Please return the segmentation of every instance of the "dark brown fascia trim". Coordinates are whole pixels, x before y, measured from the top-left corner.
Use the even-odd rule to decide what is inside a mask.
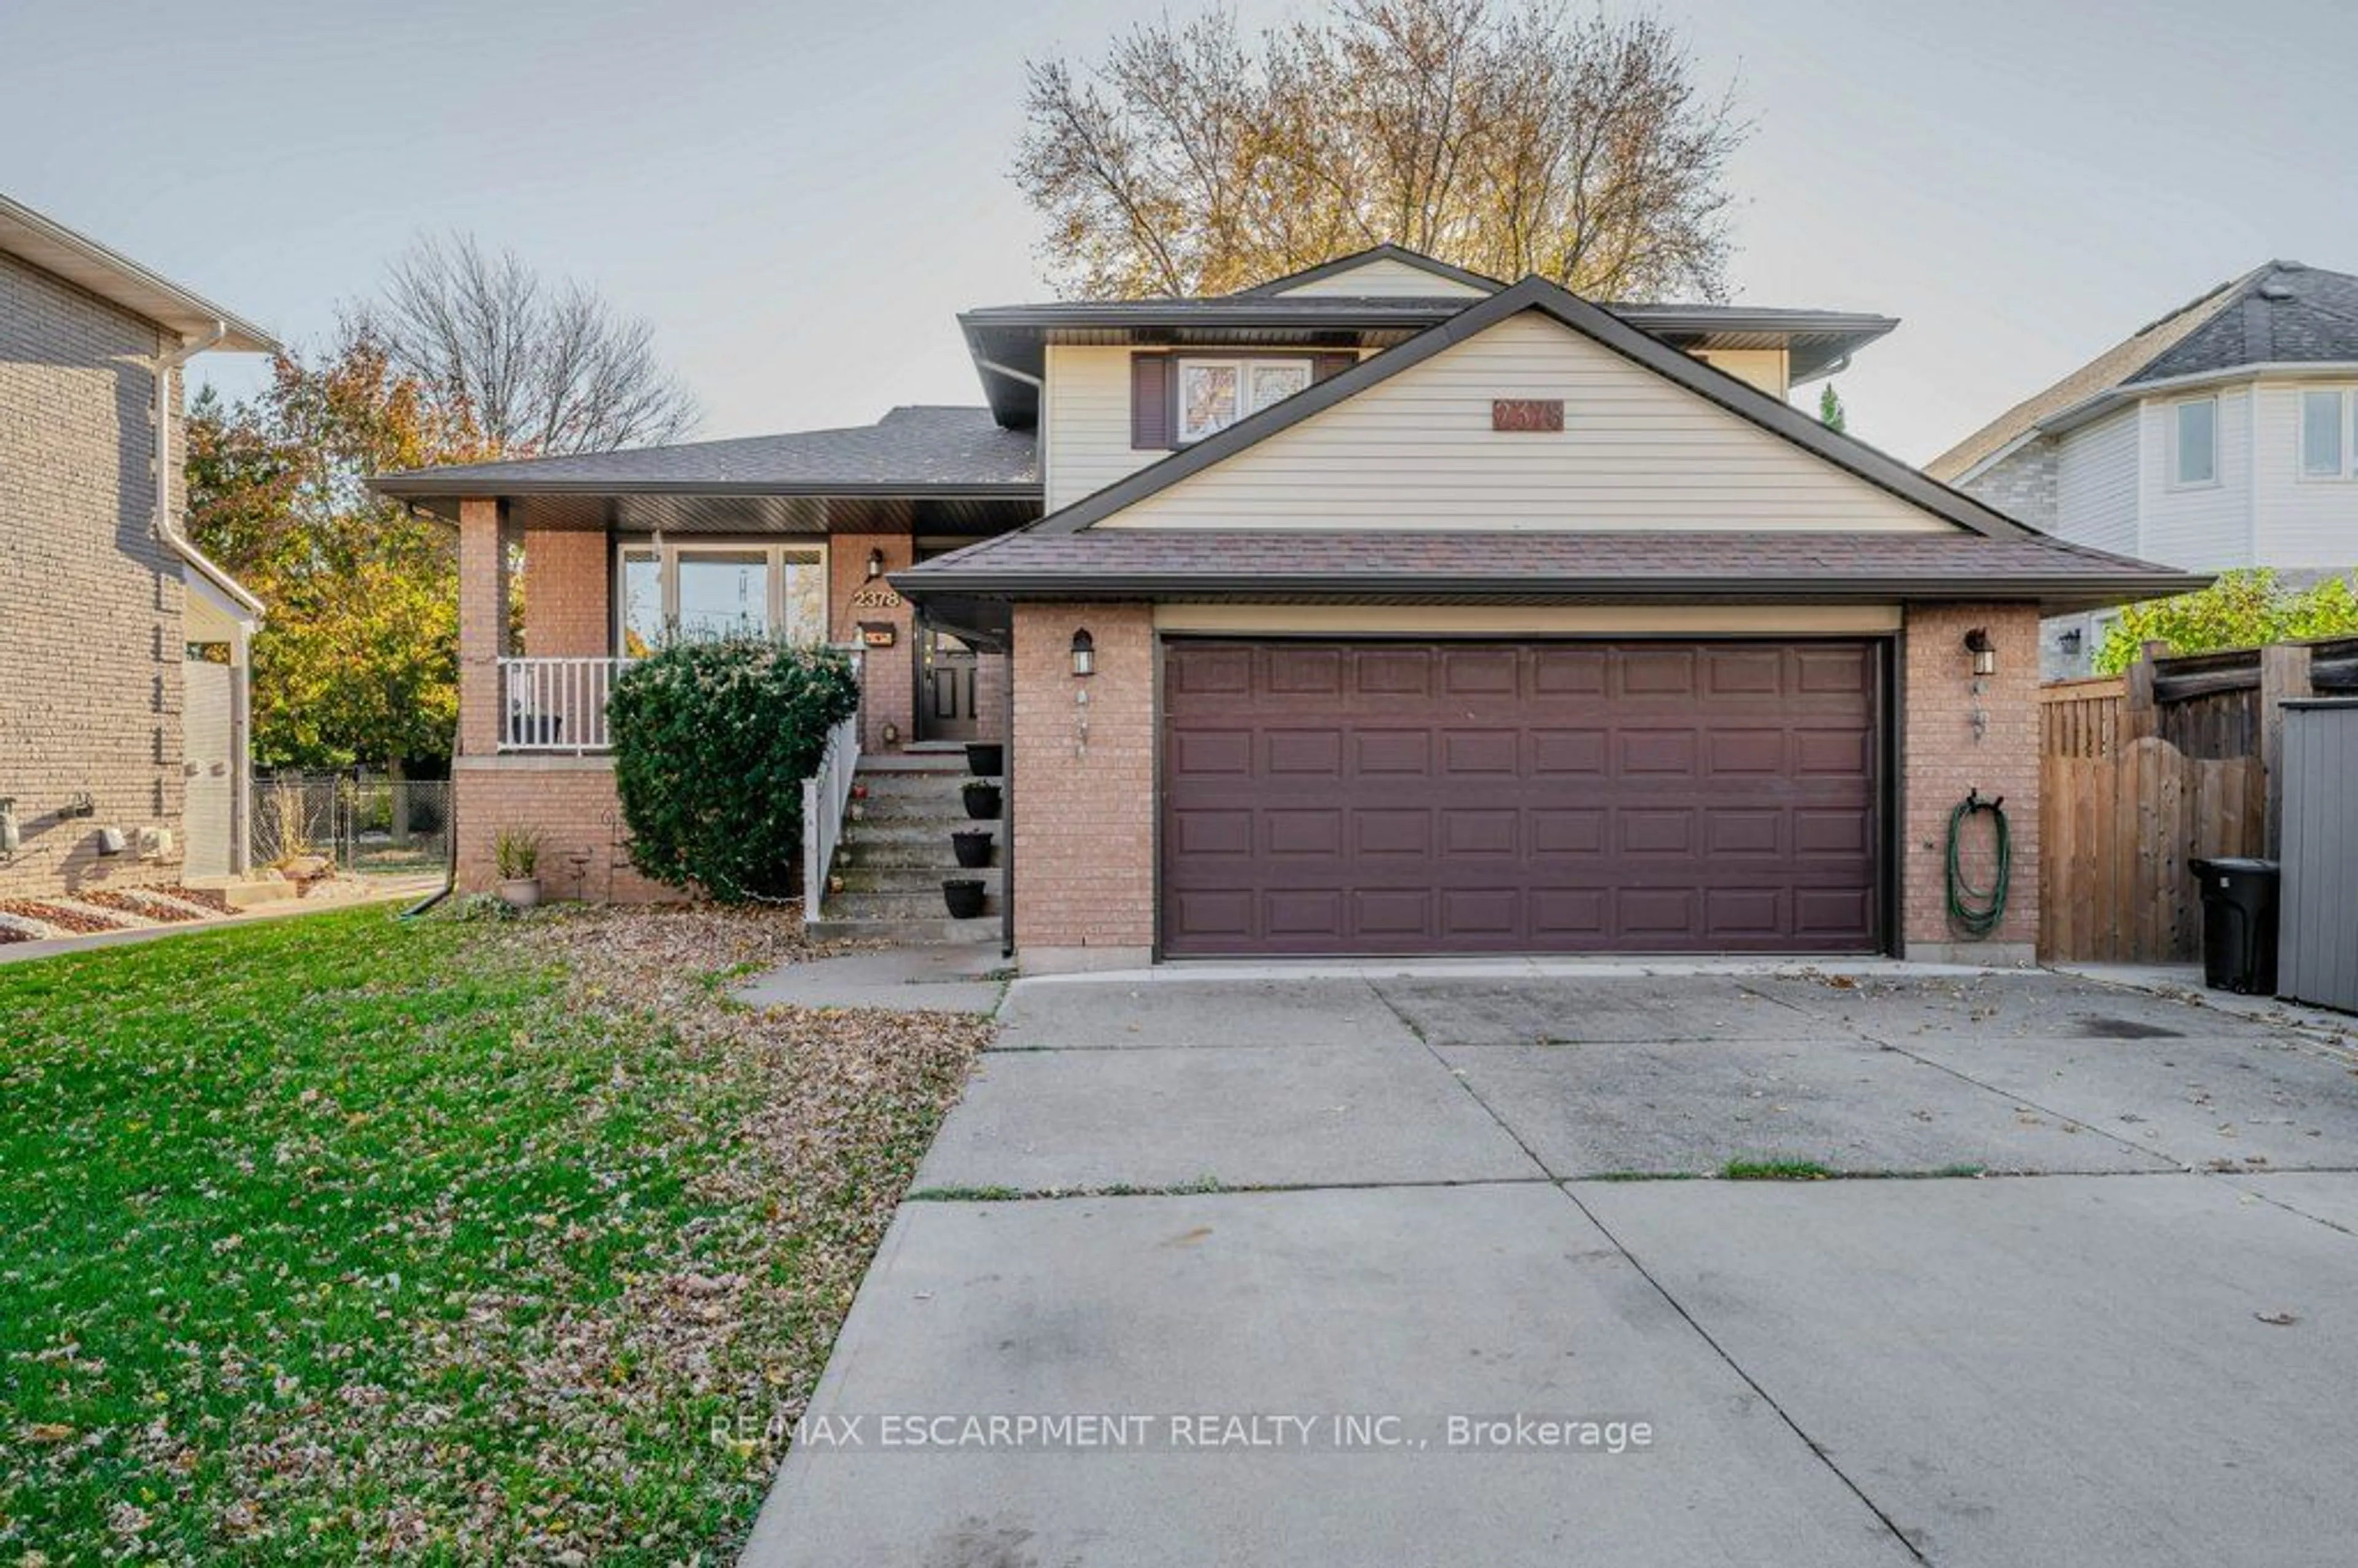
[[[397,499],[570,496],[707,495],[718,496],[852,497],[866,499],[1025,499],[1044,496],[1044,486],[1038,481],[946,481],[939,484],[659,481],[491,481],[478,476],[374,475],[363,481],[372,492]]]
[[[1626,323],[1543,278],[1531,276],[1336,376],[1162,460],[1030,525],[1042,533],[1076,533],[1528,309],[1536,309],[1610,350],[1927,512],[1984,536],[2015,538],[2042,536],[1855,438],[1836,432],[1756,387]]]
[[[1392,260],[1433,276],[1493,293],[1507,287],[1505,283],[1393,243],[1386,242],[1236,291],[1231,297],[1250,297],[1272,295],[1381,260]]]
[[[1693,599],[1820,601],[2027,600],[2120,604],[2195,591],[2214,580],[2208,574],[1925,577],[1873,576],[1833,579],[1690,578],[1657,581],[1529,576],[1505,579],[1493,576],[1422,575],[1410,579],[1347,573],[1288,576],[1137,572],[1007,572],[983,568],[970,570],[903,571],[888,578],[895,589],[915,600],[940,594],[1024,600],[1086,598],[1093,594],[1134,598],[1247,597],[1278,602],[1319,599],[1479,602],[1546,597],[1599,602]]]

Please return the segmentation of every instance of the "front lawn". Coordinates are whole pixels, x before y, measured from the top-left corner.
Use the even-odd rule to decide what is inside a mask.
[[[792,922],[708,912],[572,914],[517,922],[395,921],[376,908],[244,926],[0,969],[0,1562],[676,1562],[734,1552],[879,1237],[984,1033],[983,1023],[864,1013],[752,1013],[724,1003],[714,976],[795,951]]]

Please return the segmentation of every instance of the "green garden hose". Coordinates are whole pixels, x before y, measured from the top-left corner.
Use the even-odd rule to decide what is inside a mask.
[[[2003,921],[2007,898],[2011,866],[2010,828],[2002,806],[2003,797],[1983,801],[1974,790],[1952,812],[1949,825],[1947,845],[1947,908],[1952,925],[1974,937],[1987,937]],[[1993,819],[1994,845],[1994,873],[1988,888],[1976,887],[1965,879],[1961,861],[1961,845],[1966,821],[1981,811],[1989,813]]]

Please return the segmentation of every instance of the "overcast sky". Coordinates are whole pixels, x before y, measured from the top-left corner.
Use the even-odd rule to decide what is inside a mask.
[[[1006,178],[1025,56],[1059,49],[1093,56],[1118,27],[1163,9],[1160,0],[1065,0],[987,5],[946,0],[0,0],[0,189],[297,341],[315,341],[417,231],[462,229],[590,282],[655,326],[662,349],[702,401],[704,438],[869,421],[894,403],[979,401],[952,316],[961,307],[1043,297],[1032,218]],[[2271,255],[2358,271],[2358,106],[2348,0],[1672,0],[1661,12],[1688,29],[1704,81],[1735,81],[1758,130],[1735,166],[1736,297],[1748,303],[1874,309],[1903,319],[1839,382],[1856,433],[1919,462],[2139,324]],[[1301,0],[1245,0],[1249,27],[1304,12]],[[252,368],[211,355],[213,379],[250,386]]]

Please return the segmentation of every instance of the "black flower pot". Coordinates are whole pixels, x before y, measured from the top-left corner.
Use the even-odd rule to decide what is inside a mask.
[[[1001,790],[998,785],[976,779],[966,784],[963,789],[963,799],[968,816],[979,820],[996,820],[1001,814],[1002,800]]]
[[[987,778],[1000,777],[1004,772],[1004,745],[998,742],[967,742],[965,747],[969,771],[976,775]]]
[[[944,881],[943,890],[948,914],[955,919],[968,919],[979,916],[984,913],[985,902],[984,883],[980,880],[962,879],[948,879]]]
[[[954,850],[958,867],[971,869],[988,867],[991,860],[994,834],[986,830],[969,830],[952,833]]]

